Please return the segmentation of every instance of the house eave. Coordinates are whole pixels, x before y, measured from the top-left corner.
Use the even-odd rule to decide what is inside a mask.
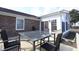
[[[60,15],[65,13],[69,13],[70,12],[66,10],[63,10],[59,11],[52,13],[41,16],[40,18],[46,18],[47,17]]]
[[[0,8],[0,12],[2,12],[12,14],[23,16],[36,18],[38,19],[40,18],[34,15],[32,15],[25,13],[13,10],[1,7]]]

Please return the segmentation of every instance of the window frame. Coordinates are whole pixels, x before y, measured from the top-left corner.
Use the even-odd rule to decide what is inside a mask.
[[[21,18],[23,19],[19,18],[16,18],[16,30],[24,30],[25,28],[25,19]],[[22,29],[18,29],[17,26],[17,21],[19,20],[23,20],[23,28]]]
[[[51,22],[51,30],[53,30],[52,28],[52,24],[55,28],[54,30],[57,30],[57,19],[53,19]]]

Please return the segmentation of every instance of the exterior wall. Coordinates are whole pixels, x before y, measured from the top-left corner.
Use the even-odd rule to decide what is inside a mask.
[[[56,28],[57,30],[62,30],[61,23],[62,20],[61,20],[61,14],[60,15],[50,16],[50,17],[41,18],[42,21],[48,21],[48,22],[50,21],[51,23],[51,25],[53,20],[56,20],[56,26],[57,28]],[[52,31],[52,28],[54,28],[54,27],[52,27],[52,25],[51,26],[52,28],[50,29]],[[49,25],[48,26],[49,26]]]
[[[16,30],[19,32],[28,31],[32,31],[32,27],[35,27],[36,30],[39,30],[39,27],[40,21],[35,20],[25,19],[25,28],[24,29],[26,30]]]
[[[12,31],[10,32],[15,31],[16,26],[15,28],[16,21],[16,17],[7,16],[1,15],[0,16],[0,28],[5,29],[8,31]]]
[[[68,30],[69,28],[70,30],[70,17],[68,13],[64,13],[64,15],[63,13],[61,18],[62,20],[62,32],[64,32]]]
[[[14,32],[16,31],[16,17],[7,16],[1,15],[0,16],[0,28],[6,29],[7,31]],[[37,30],[39,30],[39,27],[40,21],[28,19],[25,19],[25,26],[24,30],[17,30],[17,32],[29,31],[33,31],[32,30],[33,25],[36,29]]]
[[[32,27],[35,27],[35,30],[39,30],[40,21],[35,20],[25,19],[25,31],[32,31],[33,30]]]
[[[52,25],[52,21],[55,20],[56,20],[57,23],[55,27],[57,27],[56,29],[59,31],[62,31],[63,33],[63,29],[65,31],[69,29],[70,27],[70,17],[69,13],[61,13],[54,15],[50,15],[41,17],[41,19],[43,22],[48,21],[49,23],[48,28],[49,26],[49,32],[53,31],[50,29],[54,28],[54,26],[50,25],[51,23]],[[52,27],[53,28],[51,28],[51,27]]]
[[[4,9],[0,9],[0,29],[4,29],[8,32],[9,30],[10,33],[14,32],[12,33],[17,32],[30,31],[32,31],[34,28],[35,26],[35,30],[39,30],[40,21],[39,17],[36,16],[23,13],[22,13],[15,11]],[[16,30],[16,19],[21,19],[25,20],[24,29],[25,30]]]

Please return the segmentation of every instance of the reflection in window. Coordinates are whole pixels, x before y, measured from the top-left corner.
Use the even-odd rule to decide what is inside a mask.
[[[24,30],[24,20],[22,19],[17,19],[16,22],[16,30]]]
[[[56,19],[55,19],[51,21],[51,25],[52,29],[51,27],[52,31],[57,30],[57,24],[56,26],[57,22]]]

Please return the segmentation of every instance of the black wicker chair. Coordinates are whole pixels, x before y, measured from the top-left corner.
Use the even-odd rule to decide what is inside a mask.
[[[65,32],[62,36],[63,40],[66,41],[70,41],[68,42],[76,41],[73,39],[76,39],[76,33],[72,31],[68,30],[70,31]]]
[[[8,36],[5,30],[1,30],[1,37],[3,41],[4,45],[4,51],[19,51],[20,49],[20,36],[18,36],[18,39],[14,39],[12,40],[8,39]]]
[[[60,45],[62,34],[60,34],[62,33],[58,34],[56,40],[54,44],[53,44],[49,42],[45,43],[42,45],[40,46],[43,48],[48,51],[58,51],[60,49]]]

